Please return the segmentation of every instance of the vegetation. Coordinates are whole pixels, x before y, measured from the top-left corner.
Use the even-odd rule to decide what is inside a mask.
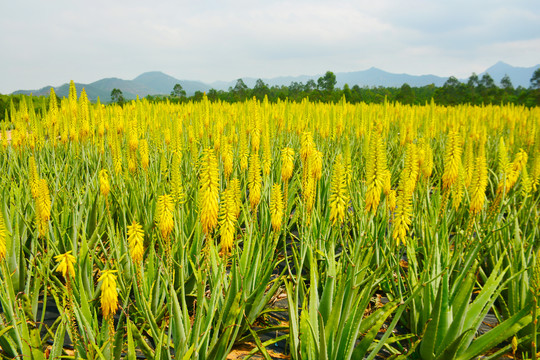
[[[119,105],[123,105],[125,101],[125,99],[121,90],[116,88],[114,88],[111,92],[110,97],[111,95],[111,100],[113,103],[117,103]]]
[[[399,359],[493,359],[510,352],[514,357],[536,359],[538,338],[538,298],[540,294],[539,226],[540,144],[540,108],[510,105],[479,105],[439,106],[434,102],[412,106],[386,101],[381,104],[351,103],[345,97],[334,103],[252,100],[230,103],[219,101],[150,102],[145,99],[112,105],[90,104],[83,89],[78,99],[72,83],[69,98],[58,101],[52,89],[47,111],[37,111],[24,97],[1,125],[0,167],[0,356],[7,358],[82,358],[223,359],[241,343],[268,359],[276,342],[287,341],[286,353],[293,359],[372,359],[379,353]],[[488,312],[499,323],[486,333],[479,331]],[[317,91],[335,93],[331,75]],[[277,322],[271,313],[284,312],[288,321]],[[240,81],[234,93],[248,92]],[[283,298],[287,305],[276,308],[277,298]],[[404,88],[402,98],[407,99],[411,89]]]
[[[263,80],[258,79],[253,89],[248,88],[242,79],[238,79],[236,85],[227,91],[212,89],[206,94],[211,101],[239,102],[248,100],[254,97],[262,102],[266,96],[270,102],[284,101],[286,100],[299,102],[305,99],[315,102],[339,102],[343,96],[349,103],[356,103],[381,104],[387,101],[395,101],[405,104],[412,104],[423,105],[432,101],[439,105],[450,105],[469,104],[473,105],[492,104],[507,104],[524,105],[529,107],[540,105],[540,90],[535,84],[539,83],[540,73],[535,75],[531,79],[531,87],[527,89],[522,87],[514,88],[510,78],[506,75],[501,81],[501,85],[497,86],[489,74],[484,74],[480,80],[474,72],[465,84],[454,77],[450,77],[442,87],[431,85],[419,87],[413,87],[405,83],[400,88],[390,87],[361,87],[355,84],[352,88],[346,83],[342,89],[336,87],[336,76],[328,70],[325,75],[319,78],[317,82],[310,80],[306,84],[293,82],[288,86],[268,86]],[[197,92],[187,100],[200,101],[205,95],[201,92]],[[166,97],[157,98],[152,95],[151,100],[166,100]],[[173,102],[176,96],[171,94]]]

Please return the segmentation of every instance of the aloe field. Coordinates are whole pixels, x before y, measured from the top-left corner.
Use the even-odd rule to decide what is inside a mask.
[[[122,106],[90,103],[83,89],[79,97],[72,82],[69,97],[58,102],[54,91],[39,113],[28,96],[10,110],[1,126],[0,159],[0,352],[1,358],[47,359],[228,359],[235,358],[338,359],[497,359],[502,357],[535,360],[538,356],[538,298],[540,294],[539,188],[540,184],[540,109],[515,106],[456,106],[346,103],[244,101],[233,103],[203,101],[178,104],[137,99]],[[488,331],[481,330],[487,316],[495,320]]]

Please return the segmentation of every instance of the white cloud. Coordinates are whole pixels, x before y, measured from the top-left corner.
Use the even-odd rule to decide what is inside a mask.
[[[2,66],[0,70],[0,92],[10,92],[20,88],[33,89],[48,85],[59,85],[72,79],[82,83],[112,76],[130,79],[145,71],[160,70],[182,79],[194,79],[206,81],[229,80],[244,76],[265,77],[284,75],[319,74],[327,70],[336,72],[361,70],[374,66],[388,71],[404,73],[467,76],[473,71],[479,72],[501,60],[517,66],[531,66],[540,62],[540,3],[535,0],[495,1],[392,0],[366,1],[255,1],[239,0],[217,1],[160,1],[156,3],[123,0],[114,2],[99,0],[90,3],[67,1],[44,2],[35,0],[22,2],[4,2],[0,14],[0,45]]]

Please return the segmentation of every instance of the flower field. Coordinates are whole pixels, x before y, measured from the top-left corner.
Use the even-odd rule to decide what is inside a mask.
[[[0,134],[0,356],[5,358],[166,359],[226,359],[240,344],[249,345],[244,357],[307,359],[450,359],[499,358],[503,355],[537,359],[540,264],[539,253],[540,109],[511,106],[406,106],[395,103],[371,104],[248,101],[230,104],[221,102],[153,103],[143,99],[120,105],[89,104],[84,89],[78,98],[73,82],[69,98],[58,102],[53,90],[45,113],[37,113],[29,97],[11,110]],[[479,331],[487,314],[498,320],[490,332]],[[273,351],[278,343],[285,344],[280,352]]]

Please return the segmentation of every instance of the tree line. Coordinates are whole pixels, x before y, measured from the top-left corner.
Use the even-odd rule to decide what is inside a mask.
[[[412,87],[406,83],[399,87],[361,87],[357,85],[350,87],[347,83],[341,88],[336,87],[337,82],[335,74],[330,71],[316,81],[311,79],[305,83],[299,82],[293,82],[288,86],[270,86],[261,79],[257,80],[253,88],[249,88],[242,79],[238,79],[234,87],[224,90],[210,89],[206,94],[209,100],[231,102],[245,101],[254,97],[262,101],[266,96],[271,103],[278,100],[301,101],[307,98],[316,102],[339,102],[343,97],[350,103],[381,103],[385,101],[394,101],[406,104],[424,104],[433,101],[437,104],[447,106],[451,105],[466,104],[478,105],[485,104],[509,104],[524,105],[530,107],[540,105],[540,67],[534,73],[530,81],[530,88],[519,86],[515,89],[509,76],[505,75],[501,80],[500,84],[496,84],[493,78],[487,73],[480,77],[474,73],[468,78],[467,82],[462,82],[452,75],[440,88],[432,84],[419,87]],[[173,90],[169,96],[148,96],[149,100],[168,100],[173,102],[192,101],[197,101],[203,98],[204,93],[200,91],[191,96],[187,96],[180,84],[176,84]]]

